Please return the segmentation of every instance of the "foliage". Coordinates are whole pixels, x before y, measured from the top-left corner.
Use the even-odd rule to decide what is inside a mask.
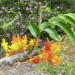
[[[37,38],[38,37],[39,37],[40,32],[38,26],[34,24],[31,24],[27,26],[27,27],[30,31],[33,36]]]
[[[33,36],[37,38],[38,37],[39,37],[42,32],[45,31],[53,38],[56,38],[54,39],[58,41],[59,40],[59,36],[54,29],[49,27],[50,28],[46,28],[48,27],[48,23],[44,22],[46,23],[42,23],[39,27],[36,25],[28,25],[27,27],[30,31]],[[38,34],[39,34],[38,36],[34,36]],[[33,28],[33,30],[30,29]],[[34,28],[35,26],[35,30]],[[37,31],[37,32],[36,33],[36,31]],[[54,34],[53,35],[53,33],[54,33]]]
[[[75,44],[74,39],[75,41],[75,37],[74,34],[71,30],[67,25],[67,23],[68,23],[74,26],[74,21],[75,23],[74,19],[75,19],[73,16],[75,16],[75,14],[70,14],[72,13],[68,14],[59,15],[56,17],[52,17],[54,18],[49,19],[50,24],[59,26],[68,36],[70,40],[73,44]]]
[[[1,27],[4,31],[6,31],[10,29],[11,26],[12,28],[13,23],[18,19],[18,15],[16,16],[15,17],[15,18],[8,22],[3,24]]]
[[[72,43],[73,44],[75,44],[75,38],[74,34],[70,28],[68,27],[67,23],[68,23],[73,26],[75,27],[75,17],[74,19],[75,15],[75,14],[70,13],[68,14],[63,14],[53,17],[49,19],[49,22],[45,22],[40,25],[39,27],[36,25],[28,25],[28,28],[33,36],[35,37],[39,37],[42,32],[44,31],[48,33],[49,35],[50,36],[55,39],[55,40],[60,41],[60,37],[59,36],[55,30],[56,29],[54,29],[56,25],[62,29],[68,36],[70,40]],[[34,36],[38,34],[39,34],[38,36]],[[39,33],[40,31],[40,35]]]
[[[70,7],[75,5],[73,4],[74,2],[73,0],[71,1],[66,0],[68,1],[63,0],[65,1],[61,0],[62,1],[58,0],[60,1],[56,0],[49,1],[47,0],[48,1],[42,0],[35,0],[37,1],[33,0],[32,1],[28,0],[0,0],[0,27],[4,25],[4,24],[7,25],[5,24],[10,24],[12,20],[14,20],[11,25],[6,28],[8,28],[6,32],[4,32],[6,31],[0,28],[0,33],[1,31],[0,38],[1,38],[0,41],[1,43],[1,39],[4,38],[8,39],[8,42],[9,40],[10,42],[9,38],[10,40],[11,38],[11,36],[15,34],[22,36],[26,33],[28,36],[31,36],[26,27],[27,25],[33,23],[37,24],[38,22],[38,3],[39,1],[42,2],[42,14],[43,12],[42,20],[43,22],[48,21],[49,18],[59,14],[62,13],[72,12],[71,11],[72,10],[70,9],[68,8],[71,8],[73,7]],[[19,14],[17,19],[15,19],[19,11],[20,12],[20,16]],[[11,11],[15,13],[7,13]],[[56,38],[60,36],[56,35],[55,38],[56,36]],[[53,36],[51,36],[53,39],[54,34]],[[69,9],[70,10],[69,12],[68,10]],[[5,27],[6,26],[2,27],[5,28]],[[48,30],[47,28],[46,32]],[[74,12],[74,9],[72,9],[73,10]],[[52,28],[51,31],[53,30]],[[55,3],[56,1],[56,5]],[[56,40],[58,40],[57,38]],[[64,9],[61,9],[62,8]]]

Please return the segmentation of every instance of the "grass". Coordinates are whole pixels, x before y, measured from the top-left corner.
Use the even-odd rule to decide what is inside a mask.
[[[60,65],[53,67],[55,66],[50,65],[50,63],[40,63],[38,66],[38,70],[40,70],[40,72],[47,73],[51,75],[75,75],[75,63],[71,61],[70,62],[64,63]]]

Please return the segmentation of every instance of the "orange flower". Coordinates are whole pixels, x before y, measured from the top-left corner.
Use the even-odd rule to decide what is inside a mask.
[[[39,59],[43,62],[48,62],[49,54],[45,53],[42,53],[38,55]]]
[[[44,42],[45,49],[46,51],[50,51],[51,49],[51,44],[47,42]]]
[[[48,60],[51,61],[54,56],[52,52],[50,51],[48,52],[49,56]]]
[[[53,55],[51,51],[45,51],[43,48],[42,54],[41,52],[38,56],[41,61],[46,62],[51,61],[53,57]]]
[[[38,64],[39,63],[39,61],[42,61],[42,62],[50,62],[52,65],[55,66],[59,64],[61,60],[61,58],[57,55],[57,52],[59,52],[60,51],[60,46],[58,46],[57,44],[51,44],[47,42],[44,42],[44,46],[45,46],[45,48],[42,48],[42,50],[37,57],[35,57],[29,60],[31,63]],[[54,52],[52,50],[54,50]],[[51,50],[51,49],[53,49]],[[53,47],[53,48],[52,47]],[[55,52],[55,53],[54,52]]]
[[[30,63],[37,64],[39,63],[39,58],[37,57],[33,57],[35,58],[31,58],[29,61]]]
[[[52,58],[51,62],[53,66],[55,66],[59,64],[61,60],[62,59],[58,56],[56,55]]]
[[[12,43],[16,43],[16,42],[20,41],[20,37],[18,36],[13,35],[12,39]]]

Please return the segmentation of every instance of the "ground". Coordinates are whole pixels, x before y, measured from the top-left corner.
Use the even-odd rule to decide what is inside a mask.
[[[12,65],[2,65],[0,68],[0,75],[36,75],[37,73],[35,66],[36,65],[34,65],[27,63],[18,63],[11,66]]]
[[[0,66],[0,75],[50,75],[50,74],[44,74],[44,73],[40,73],[37,69],[36,65],[33,64],[27,63],[26,62],[21,62],[22,63],[18,62],[12,65],[4,65],[4,64]],[[65,48],[64,48],[64,52],[66,55],[67,56],[67,54],[70,54],[70,56],[72,55],[75,54],[75,46],[73,45],[70,42],[67,41],[63,43],[63,46],[65,46]],[[66,61],[67,62],[67,60],[69,60],[71,58],[73,61],[74,59],[72,59],[72,57],[67,57],[67,59],[65,58],[64,61]],[[65,60],[66,59],[66,60]]]

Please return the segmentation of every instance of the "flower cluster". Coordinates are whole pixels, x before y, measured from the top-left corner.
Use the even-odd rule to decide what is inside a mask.
[[[55,66],[60,63],[61,59],[58,55],[59,51],[60,53],[60,47],[62,47],[58,44],[51,44],[47,42],[44,42],[44,47],[40,53],[38,54],[39,55],[33,58],[29,59],[29,62],[36,64],[38,64],[40,61],[45,62],[49,62],[54,66]]]
[[[1,42],[2,47],[5,51],[6,53],[5,57],[8,57],[13,55],[17,53],[23,52],[25,50],[31,50],[38,44],[38,40],[36,39],[32,39],[29,41],[28,42],[27,36],[19,37],[21,36],[15,36],[15,34],[12,38],[11,44],[9,45],[7,41],[6,43],[6,41],[3,37],[2,42],[2,44]],[[58,55],[60,51],[61,46],[59,45],[61,44],[51,44],[48,42],[44,42],[44,46],[38,55],[33,57],[34,58],[29,59],[28,61],[31,63],[38,64],[40,61],[45,62],[49,62],[53,65],[55,66],[60,63],[61,59]]]
[[[23,36],[22,38],[19,36],[15,36],[15,34],[12,38],[11,45],[7,44],[9,43],[7,42],[6,41],[3,37],[1,45],[3,49],[4,49],[6,53],[5,57],[8,57],[17,53],[23,52],[25,50],[30,50],[35,46],[36,46],[38,42],[37,39],[32,39],[29,41],[27,40],[27,36]]]

